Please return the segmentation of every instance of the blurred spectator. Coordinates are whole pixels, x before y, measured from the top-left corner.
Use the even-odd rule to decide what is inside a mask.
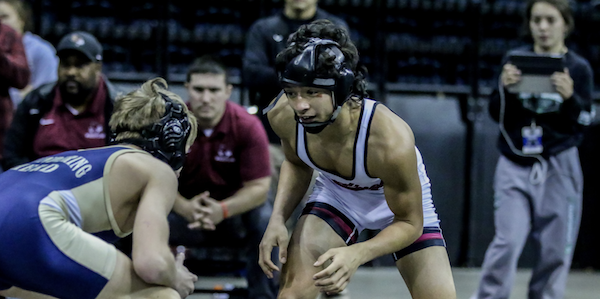
[[[189,68],[185,85],[188,92],[190,108],[198,120],[199,130],[198,136],[188,154],[179,179],[179,195],[169,218],[171,230],[170,244],[174,246],[183,245],[189,247],[234,247],[244,252],[247,260],[246,266],[249,296],[250,299],[275,298],[276,292],[273,281],[266,277],[258,265],[258,245],[266,228],[272,209],[266,198],[271,179],[267,136],[260,122],[255,116],[248,114],[245,108],[229,100],[233,88],[230,82],[224,65],[216,57],[204,56],[195,60]]]
[[[271,16],[259,19],[250,27],[246,39],[246,44],[243,59],[243,83],[248,89],[251,104],[259,106],[259,114],[267,132],[270,143],[279,145],[280,139],[271,129],[266,116],[262,116],[262,109],[270,103],[281,90],[275,68],[275,56],[284,49],[289,35],[295,32],[301,25],[309,23],[317,19],[328,19],[335,24],[348,29],[347,22],[319,8],[317,4],[318,0],[285,0],[283,10]]]
[[[30,7],[26,1],[18,0],[0,0],[0,21],[10,26],[22,35],[23,42],[31,75],[28,86],[20,90],[16,88],[10,88],[10,95],[15,107],[19,104],[25,95],[30,91],[44,84],[57,81],[57,72],[58,60],[54,47],[48,42],[37,35],[32,33],[33,27],[33,21]]]
[[[13,104],[9,95],[9,87],[22,88],[26,86],[29,80],[30,72],[28,67],[25,53],[20,35],[13,29],[9,26],[4,24],[0,20],[0,152],[3,148],[3,143],[6,131],[11,122],[13,115]],[[3,157],[0,154],[0,159]]]
[[[497,164],[494,181],[494,203],[495,235],[485,254],[479,286],[472,299],[509,298],[517,269],[518,261],[527,240],[531,237],[535,250],[536,262],[533,268],[528,293],[529,298],[563,298],[580,224],[582,208],[583,176],[578,150],[584,131],[593,118],[592,107],[593,75],[589,62],[565,45],[565,39],[574,27],[573,14],[568,0],[529,0],[526,6],[524,24],[533,43],[510,51],[504,58],[498,88],[491,94],[489,109],[491,117],[498,122],[500,131],[498,145],[501,155]],[[520,92],[510,87],[527,85],[524,75],[533,67],[519,69],[516,62],[511,60],[511,54],[524,53],[531,55],[549,55],[562,56],[563,70],[554,72],[547,80],[552,84],[553,92]]]
[[[14,120],[7,133],[6,140],[7,145],[4,151],[4,167],[8,168],[46,156],[69,150],[102,146],[108,143],[109,134],[108,123],[113,107],[116,91],[102,73],[102,46],[95,37],[86,32],[77,31],[68,34],[61,39],[57,47],[57,53],[60,60],[58,71],[58,82],[46,84],[31,91],[19,105],[16,112]]]

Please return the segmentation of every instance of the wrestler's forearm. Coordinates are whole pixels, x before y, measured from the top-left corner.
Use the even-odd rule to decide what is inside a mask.
[[[412,223],[405,221],[399,221],[395,220],[392,224],[382,230],[374,237],[369,240],[352,245],[357,247],[356,249],[360,252],[359,257],[361,260],[361,265],[378,257],[396,252],[414,243],[422,233],[422,225]]]
[[[277,219],[285,222],[291,215],[304,196],[310,184],[312,177],[313,171],[312,169],[296,165],[286,160],[282,163],[279,181],[271,219]]]
[[[190,200],[184,197],[178,192],[176,197],[174,203],[172,211],[181,216],[182,216],[187,219],[187,215],[191,213],[190,208],[188,204]],[[188,219],[189,222],[193,219]]]
[[[175,288],[177,280],[177,270],[174,256],[167,245],[169,231],[165,216],[162,216],[165,218],[164,225],[157,225],[152,239],[164,240],[164,246],[154,242],[143,242],[150,237],[139,236],[144,233],[137,230],[138,236],[134,232],[133,239],[132,257],[134,269],[137,274],[141,279],[150,284],[161,285]],[[152,244],[152,246],[146,244]]]
[[[393,253],[405,248],[414,242],[422,235],[423,229],[423,216],[420,185],[413,183],[412,189],[400,188],[392,183],[386,185],[385,193],[387,203],[394,215],[392,223],[388,226],[380,231],[376,236],[365,242],[361,242],[359,247],[364,253],[360,256],[364,261],[363,263],[384,255]]]

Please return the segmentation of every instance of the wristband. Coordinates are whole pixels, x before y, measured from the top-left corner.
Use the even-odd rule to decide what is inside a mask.
[[[227,207],[224,202],[220,202],[220,205],[222,209],[223,215],[223,219],[224,219],[228,218],[229,214]]]

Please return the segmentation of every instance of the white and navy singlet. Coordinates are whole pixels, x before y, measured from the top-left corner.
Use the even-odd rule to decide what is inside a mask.
[[[371,122],[378,102],[368,99],[364,99],[361,111],[357,136],[355,141],[352,177],[345,178],[322,169],[315,165],[307,150],[306,133],[301,124],[297,125],[296,153],[301,160],[319,173],[312,193],[303,214],[314,214],[322,218],[332,226],[348,244],[355,243],[358,235],[363,229],[380,230],[391,224],[394,216],[385,199],[383,182],[378,178],[370,176],[367,172],[366,162],[368,140]],[[419,150],[415,147],[417,158],[418,172],[422,190],[422,199],[424,222],[424,234],[417,242],[422,239],[439,239],[443,242],[440,230],[439,219],[432,200],[431,185]]]

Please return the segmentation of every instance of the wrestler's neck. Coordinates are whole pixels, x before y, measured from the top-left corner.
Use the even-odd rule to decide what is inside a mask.
[[[354,138],[360,115],[360,107],[357,108],[352,102],[348,101],[343,105],[339,114],[335,121],[317,134],[308,134],[313,136],[325,143],[339,143],[345,141],[350,137]]]
[[[119,146],[123,146],[139,150],[143,150],[140,146],[136,145],[126,142],[122,143],[118,143]]]

